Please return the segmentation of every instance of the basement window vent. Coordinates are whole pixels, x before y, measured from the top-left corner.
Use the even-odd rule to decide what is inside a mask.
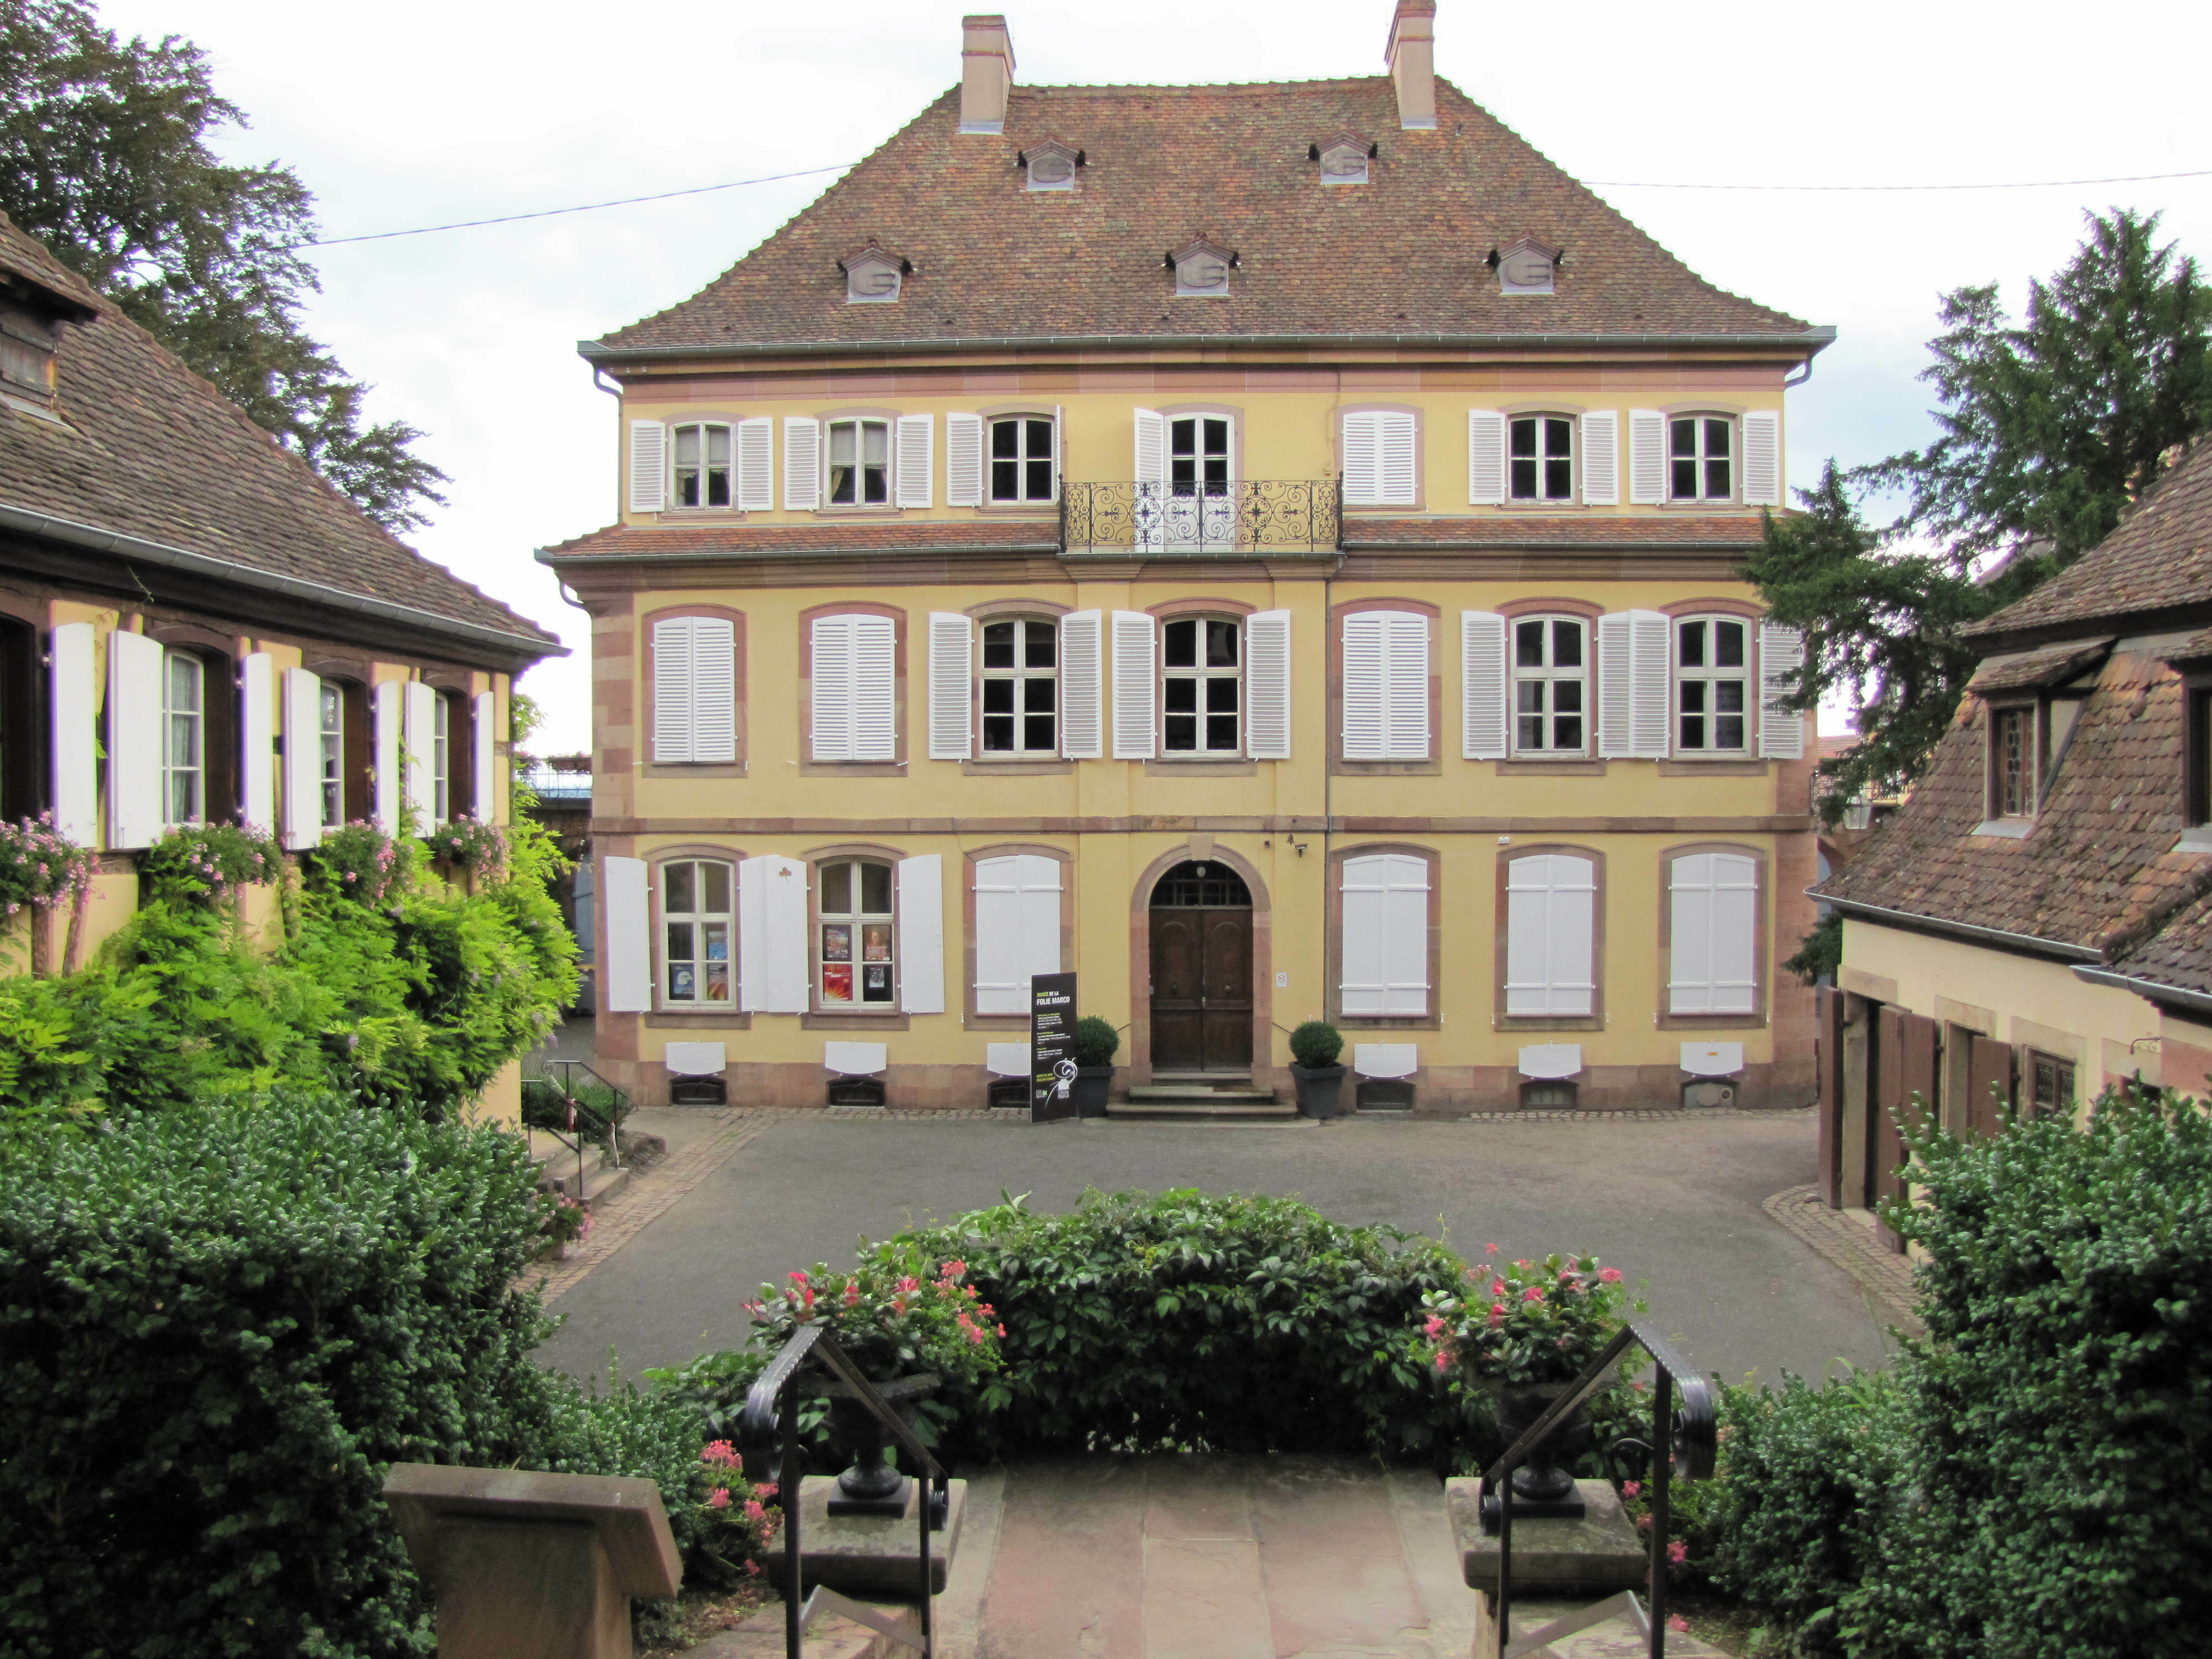
[[[1076,187],[1078,169],[1087,164],[1087,153],[1055,137],[1049,137],[1034,146],[1017,153],[1017,164],[1025,169],[1027,190],[1033,191],[1073,191]]]
[[[895,303],[902,295],[903,277],[915,272],[912,262],[871,240],[868,244],[843,256],[837,263],[847,281],[848,303]]]
[[[1370,180],[1369,162],[1379,154],[1378,145],[1344,132],[1325,143],[1310,146],[1309,159],[1318,162],[1322,183],[1328,185],[1347,185],[1364,184]]]
[[[1524,236],[1501,252],[1492,248],[1486,262],[1498,273],[1502,294],[1549,295],[1555,291],[1555,273],[1564,264],[1564,252]]]
[[[1230,297],[1230,272],[1241,268],[1240,254],[1216,245],[1202,234],[1165,256],[1164,265],[1173,271],[1176,297]]]

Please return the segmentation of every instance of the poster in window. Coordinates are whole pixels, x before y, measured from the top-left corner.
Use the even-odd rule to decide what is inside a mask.
[[[672,963],[670,967],[669,995],[672,1000],[686,1001],[695,1000],[695,969],[690,963]]]
[[[823,959],[826,962],[847,963],[852,961],[850,925],[825,925],[823,931]]]
[[[863,965],[863,1000],[870,1002],[889,1002],[891,999],[890,969],[886,965]]]
[[[848,1003],[853,1001],[853,971],[850,964],[827,964],[823,969],[823,999],[824,1002]]]
[[[890,958],[890,929],[889,924],[866,924],[862,931],[864,960],[870,963],[888,963]]]
[[[718,1002],[728,1001],[730,995],[728,970],[726,964],[714,963],[708,968],[706,977],[706,1000]]]
[[[709,930],[706,940],[705,957],[708,962],[726,962],[728,958],[728,944],[726,935],[720,928]]]

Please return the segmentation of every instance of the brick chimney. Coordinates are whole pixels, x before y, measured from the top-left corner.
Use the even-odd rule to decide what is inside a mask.
[[[1000,134],[1003,130],[1015,64],[1006,17],[997,15],[975,15],[963,18],[963,67],[959,132],[965,134]]]
[[[1431,130],[1437,126],[1433,61],[1435,0],[1398,0],[1385,58],[1395,86],[1401,129]]]

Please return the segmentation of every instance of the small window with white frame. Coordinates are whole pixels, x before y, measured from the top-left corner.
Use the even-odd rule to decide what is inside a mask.
[[[1056,498],[1054,423],[1048,416],[1018,416],[997,418],[990,422],[989,500],[994,503],[1049,503]]]
[[[981,748],[986,754],[1053,756],[1058,755],[1058,624],[1048,619],[1008,619],[985,622],[981,629]]]
[[[663,1002],[671,1008],[732,1006],[735,924],[732,902],[735,885],[730,864],[715,860],[677,860],[661,866],[662,931],[664,957]]]
[[[1514,741],[1516,754],[1536,757],[1579,756],[1586,751],[1588,739],[1587,623],[1581,618],[1560,617],[1526,617],[1513,621]]]
[[[1751,624],[1743,618],[1724,616],[1681,617],[1676,621],[1676,749],[1690,755],[1741,755],[1748,752],[1750,737],[1752,665]]]
[[[834,506],[886,506],[890,503],[890,428],[885,419],[853,419],[830,421],[827,425],[828,501]]]
[[[1673,501],[1727,501],[1734,500],[1734,418],[1722,416],[1682,416],[1669,421],[1669,496]]]
[[[191,652],[173,648],[166,651],[163,667],[163,807],[165,822],[174,826],[202,823],[206,818],[207,740],[206,662]]]
[[[345,823],[345,686],[331,679],[323,679],[318,686],[318,771],[322,802],[322,823],[334,828]]]
[[[726,423],[696,422],[676,425],[672,429],[673,506],[683,508],[728,507],[732,504],[732,428]]]
[[[1987,817],[1990,819],[2029,819],[2035,816],[2039,784],[2038,708],[2034,703],[2023,702],[1995,705],[1990,709],[1990,760]]]
[[[431,815],[433,823],[444,823],[453,817],[453,699],[449,694],[440,693],[432,699],[432,751],[430,758]]]
[[[823,1007],[892,1010],[896,1005],[893,871],[889,865],[865,860],[837,860],[819,866],[817,878],[819,916],[817,972],[818,1001]]]
[[[1515,501],[1565,501],[1573,500],[1575,490],[1573,444],[1574,422],[1566,416],[1534,415],[1512,417],[1509,424],[1509,495]]]
[[[1169,755],[1235,755],[1242,753],[1241,624],[1234,619],[1187,617],[1170,620],[1163,629],[1163,750]]]

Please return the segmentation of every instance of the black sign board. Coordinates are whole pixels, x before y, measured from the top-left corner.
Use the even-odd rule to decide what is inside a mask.
[[[1031,976],[1031,1112],[1033,1122],[1052,1121],[1077,1116],[1078,1109],[1073,1092],[1076,1068],[1073,1058],[1073,1030],[1076,1021],[1076,975],[1069,972]]]

